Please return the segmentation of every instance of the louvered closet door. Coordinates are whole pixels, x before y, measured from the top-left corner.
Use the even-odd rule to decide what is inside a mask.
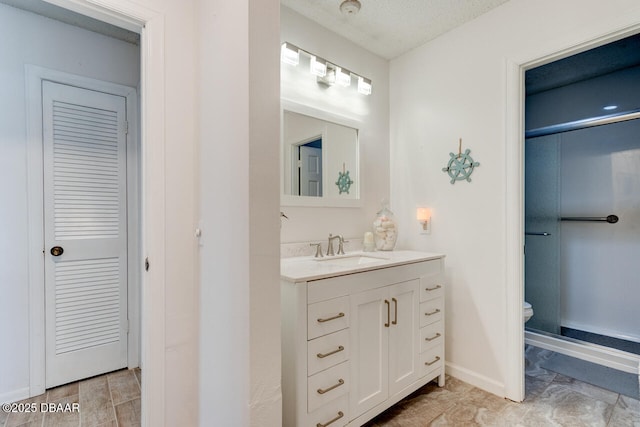
[[[44,212],[45,222],[46,358],[46,384],[47,388],[122,368],[127,366],[127,293],[126,164],[126,103],[122,97],[45,81],[43,87]]]

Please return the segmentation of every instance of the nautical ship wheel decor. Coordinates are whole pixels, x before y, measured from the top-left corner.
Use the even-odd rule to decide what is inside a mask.
[[[479,162],[474,161],[470,154],[471,149],[466,149],[463,154],[461,150],[462,138],[459,141],[459,149],[458,154],[450,153],[450,159],[447,166],[441,170],[448,173],[448,174],[451,179],[450,183],[453,184],[457,181],[465,180],[471,182],[470,176],[473,172],[475,167],[480,166]]]
[[[339,190],[339,194],[345,193],[349,194],[350,187],[354,182],[349,175],[349,171],[345,171],[345,165],[343,162],[343,171],[339,173],[338,179],[335,184],[337,185]]]

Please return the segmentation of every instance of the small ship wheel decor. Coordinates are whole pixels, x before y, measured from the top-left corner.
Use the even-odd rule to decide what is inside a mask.
[[[351,186],[354,182],[349,175],[349,171],[345,171],[345,165],[343,162],[343,171],[339,173],[338,179],[335,184],[337,185],[339,190],[339,194],[345,193],[349,194],[349,190]]]
[[[447,166],[441,170],[448,173],[448,174],[451,179],[450,183],[454,185],[456,181],[466,180],[467,182],[471,182],[470,176],[473,172],[475,167],[480,166],[479,162],[474,161],[470,154],[471,149],[466,149],[464,153],[462,153],[461,148],[462,141],[460,138],[459,145],[459,150],[458,154],[450,153],[450,159]]]

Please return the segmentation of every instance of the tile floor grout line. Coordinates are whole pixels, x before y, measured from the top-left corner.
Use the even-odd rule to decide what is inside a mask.
[[[609,427],[614,414],[615,410],[619,403],[621,399],[622,394],[619,393],[615,403],[614,402],[613,408],[610,415],[608,421],[607,419],[606,427]],[[612,427],[614,427],[613,425]]]
[[[117,427],[119,427],[119,422],[117,417],[117,413],[113,399],[110,381],[109,380],[109,374],[107,374],[106,377],[107,384],[109,391],[110,400],[116,426]]]
[[[138,383],[139,388],[141,394],[141,389],[142,389],[141,385],[141,381],[138,379],[138,375],[137,375],[135,370],[140,368],[135,368],[132,370],[137,383]]]

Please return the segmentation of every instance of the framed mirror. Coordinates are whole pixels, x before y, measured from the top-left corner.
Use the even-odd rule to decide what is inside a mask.
[[[283,101],[282,119],[281,170],[281,205],[289,206],[360,207],[360,189],[358,125],[354,120],[291,102]]]

